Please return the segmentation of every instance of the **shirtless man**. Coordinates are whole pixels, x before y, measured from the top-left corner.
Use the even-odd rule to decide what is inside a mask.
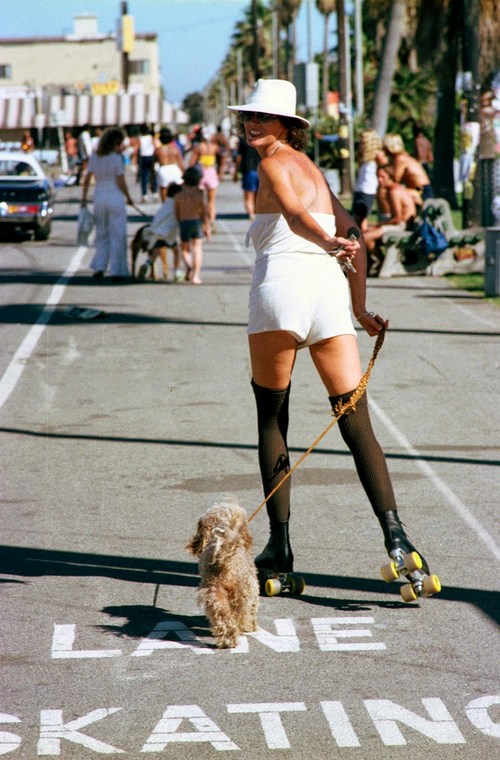
[[[429,177],[421,163],[410,155],[404,148],[404,144],[400,135],[394,134],[387,134],[384,138],[383,143],[384,149],[388,156],[394,171],[394,181],[403,183],[408,189],[418,191],[421,195],[422,200],[433,197],[433,192]]]
[[[183,160],[180,151],[174,141],[173,135],[169,129],[163,128],[160,132],[159,138],[160,142],[160,146],[156,148],[154,156],[159,165],[157,176],[161,202],[163,203],[167,198],[167,190],[170,184],[174,183],[178,184],[181,183],[184,170]]]
[[[378,167],[377,176],[380,192],[383,194],[390,216],[382,222],[368,228],[364,233],[364,238],[369,259],[369,265],[368,276],[377,276],[382,262],[382,255],[380,251],[379,242],[384,234],[394,228],[404,230],[417,213],[415,200],[410,190],[400,183],[396,182],[389,167]]]

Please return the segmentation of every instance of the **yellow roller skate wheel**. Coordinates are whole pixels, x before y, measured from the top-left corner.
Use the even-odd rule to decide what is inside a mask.
[[[400,594],[404,602],[409,603],[414,601],[417,599],[417,595],[414,589],[411,584],[404,584],[400,589]]]
[[[397,566],[395,562],[391,561],[391,562],[386,564],[382,566],[380,570],[382,578],[387,582],[395,581],[399,576]]]
[[[404,561],[406,569],[410,572],[412,572],[416,570],[420,570],[422,567],[422,560],[418,552],[415,551],[404,555]]]
[[[271,597],[277,595],[281,592],[281,585],[280,581],[276,578],[271,578],[265,581],[265,592],[267,596]]]
[[[430,575],[424,579],[423,584],[423,589],[425,594],[429,596],[441,592],[441,584],[439,579],[437,575]]]

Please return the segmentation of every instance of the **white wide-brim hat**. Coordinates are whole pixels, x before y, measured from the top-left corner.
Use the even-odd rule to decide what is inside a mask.
[[[301,122],[309,128],[311,123],[306,119],[296,114],[296,102],[297,98],[295,86],[290,82],[285,80],[269,79],[259,79],[255,85],[245,104],[241,105],[227,106],[231,110],[272,114],[278,116],[292,118]]]

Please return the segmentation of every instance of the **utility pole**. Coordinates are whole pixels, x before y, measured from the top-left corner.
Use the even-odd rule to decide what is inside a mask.
[[[363,0],[355,0],[354,13],[355,11],[355,71],[356,93],[356,115],[361,117],[364,113],[364,89],[363,66],[363,48],[362,25],[362,4]]]
[[[128,91],[129,77],[128,52],[126,44],[125,46],[124,33],[124,24],[125,18],[128,14],[127,2],[123,1],[121,4],[121,22],[120,26],[121,42],[121,63],[122,83],[125,93]]]

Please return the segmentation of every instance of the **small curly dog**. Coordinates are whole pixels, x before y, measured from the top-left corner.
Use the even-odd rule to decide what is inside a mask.
[[[257,610],[259,599],[259,586],[252,553],[253,540],[248,527],[246,512],[236,502],[224,501],[214,505],[204,514],[198,520],[196,533],[186,545],[186,550],[198,558],[201,581],[198,593],[198,602],[203,606],[216,642],[218,648],[231,648],[236,646],[242,633],[257,630]]]

